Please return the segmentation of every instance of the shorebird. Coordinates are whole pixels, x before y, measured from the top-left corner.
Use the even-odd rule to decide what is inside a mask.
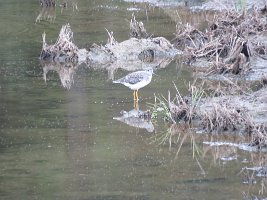
[[[141,71],[137,71],[129,74],[117,80],[113,81],[113,83],[119,83],[124,85],[128,87],[132,90],[134,90],[133,94],[135,102],[139,100],[138,95],[138,91],[139,89],[144,87],[150,83],[152,78],[153,73],[153,69],[151,68],[147,68]]]

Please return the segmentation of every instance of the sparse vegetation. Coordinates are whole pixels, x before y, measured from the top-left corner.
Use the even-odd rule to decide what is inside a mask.
[[[254,106],[257,101],[256,97],[259,93],[252,92],[248,93],[241,91],[242,94],[236,95],[230,95],[223,92],[215,91],[220,94],[215,96],[211,93],[211,97],[207,96],[203,97],[204,93],[204,89],[196,87],[194,84],[189,86],[190,95],[183,97],[182,96],[176,87],[177,93],[171,101],[170,92],[168,94],[168,99],[161,95],[160,97],[155,96],[155,102],[149,106],[152,111],[152,117],[156,118],[161,115],[167,121],[176,125],[179,122],[184,122],[187,124],[192,124],[192,122],[200,127],[207,133],[216,134],[225,133],[238,134],[242,133],[251,136],[251,146],[257,146],[259,149],[267,146],[266,124],[257,121],[257,113],[260,112],[261,107],[257,108]],[[173,135],[168,132],[159,139],[163,143]],[[239,102],[243,102],[248,102],[245,104]],[[265,88],[261,90],[264,92]],[[250,101],[254,99],[251,103]]]
[[[250,11],[243,10],[242,12],[231,11],[219,13],[211,20],[207,22],[209,23],[207,30],[203,32],[195,28],[188,24],[184,25],[180,24],[177,25],[177,34],[174,42],[176,47],[185,51],[184,61],[191,64],[198,62],[198,59],[205,59],[213,62],[212,67],[207,72],[207,74],[225,74],[229,73],[237,75],[238,74],[246,74],[251,68],[250,63],[250,59],[254,57],[266,55],[266,46],[261,42],[252,40],[251,37],[266,30],[266,21],[260,11],[256,10]]]
[[[245,79],[256,71],[254,60],[261,59],[266,60],[266,46],[262,40],[255,39],[258,35],[267,30],[265,13],[265,8],[261,10],[252,9],[248,11],[243,8],[246,6],[246,1],[236,1],[236,10],[217,13],[212,19],[208,20],[208,26],[205,31],[201,31],[189,24],[184,25],[180,23],[176,25],[176,37],[174,41],[175,47],[182,50],[184,54],[182,58],[184,62],[196,67],[210,63],[209,68],[198,70],[203,74],[202,79],[209,77],[216,77],[218,82],[214,88],[209,88],[215,84],[208,84],[207,93],[208,94],[205,98],[201,98],[203,95],[203,89],[198,89],[191,87],[192,91],[189,97],[181,97],[178,90],[175,101],[169,101],[168,106],[169,110],[174,121],[176,122],[183,118],[190,122],[195,118],[206,132],[211,133],[220,133],[224,132],[233,133],[244,133],[249,135],[253,138],[250,145],[260,148],[267,146],[266,133],[266,121],[258,120],[258,113],[266,111],[265,110],[254,105],[258,103],[263,105],[266,101],[258,101],[266,89],[264,88],[258,93],[251,90],[247,83],[239,85],[236,74],[240,79]],[[262,69],[261,73],[254,74],[253,79],[259,81],[262,87],[264,87],[267,72]]]
[[[178,123],[176,122],[182,121],[190,123],[192,120],[196,115],[196,110],[197,106],[203,95],[204,91],[194,85],[189,85],[189,92],[190,92],[189,96],[183,97],[181,95],[178,89],[174,83],[174,87],[175,87],[177,92],[172,101],[170,92],[168,92],[168,99],[163,96],[164,95],[158,96],[155,95],[155,100],[154,104],[150,104],[150,108],[152,109],[152,116],[154,117],[158,116],[159,113],[163,113],[164,119],[173,123]]]
[[[240,110],[233,108],[226,106],[228,105],[215,104],[212,111],[210,112],[205,112],[202,114],[201,123],[206,131],[212,133],[216,132],[217,133],[228,131],[230,132],[235,131],[239,128],[237,127],[241,125],[245,122],[245,119],[243,115]]]

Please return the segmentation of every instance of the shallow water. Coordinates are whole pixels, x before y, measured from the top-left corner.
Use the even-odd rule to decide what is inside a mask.
[[[43,77],[43,68],[38,58],[41,48],[41,34],[45,31],[47,35],[47,41],[55,41],[61,26],[68,22],[73,29],[75,42],[80,47],[86,47],[92,43],[105,44],[107,37],[106,29],[113,31],[116,39],[122,41],[128,38],[128,21],[131,17],[132,10],[136,10],[136,18],[143,21],[149,33],[172,40],[175,29],[175,21],[168,11],[145,4],[126,3],[121,1],[79,1],[78,10],[57,8],[51,11],[52,20],[42,19],[36,23],[36,18],[41,10],[36,1],[27,1],[11,0],[0,3],[0,55],[1,59],[0,68],[0,195],[1,199],[124,199],[242,199],[244,194],[250,195],[267,194],[261,186],[265,180],[256,178],[257,184],[242,184],[244,177],[251,175],[241,172],[242,167],[256,165],[265,160],[264,155],[258,153],[248,154],[232,147],[222,152],[219,148],[212,148],[202,144],[203,140],[213,140],[207,136],[181,132],[182,145],[179,151],[180,142],[176,145],[160,145],[160,136],[168,134],[169,127],[160,119],[153,121],[154,130],[133,127],[112,118],[120,116],[122,110],[129,111],[133,109],[132,91],[122,85],[113,85],[110,76],[114,72],[114,79],[129,73],[121,68],[113,72],[103,69],[95,69],[85,66],[76,66],[72,72],[74,80],[69,90],[63,87],[58,73],[63,66],[58,66],[57,71],[51,69],[46,75],[46,83]],[[139,109],[147,111],[149,102],[153,104],[153,93],[167,95],[168,89],[174,94],[173,80],[181,91],[185,92],[189,81],[193,82],[193,74],[189,68],[173,61],[166,67],[158,70],[151,83],[140,91]],[[188,15],[182,19],[199,23],[198,16],[188,19]],[[238,138],[220,138],[227,141],[239,142]],[[180,13],[187,13],[183,9]]]

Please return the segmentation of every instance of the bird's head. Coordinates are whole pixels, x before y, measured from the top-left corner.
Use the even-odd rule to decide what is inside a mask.
[[[147,67],[149,68],[145,68],[144,71],[145,71],[156,76],[159,76],[153,72],[156,72],[154,71],[156,70],[151,67]]]
[[[149,68],[145,68],[145,71],[150,73],[153,74],[154,74],[153,69],[152,67],[147,67]]]

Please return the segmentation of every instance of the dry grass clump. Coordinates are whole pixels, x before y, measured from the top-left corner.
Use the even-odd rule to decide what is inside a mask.
[[[149,35],[148,34],[146,30],[142,21],[137,21],[135,18],[135,16],[133,12],[132,17],[130,23],[130,37],[138,38],[139,39],[144,38],[148,38]]]
[[[181,24],[177,24],[176,27],[176,37],[173,42],[174,42],[175,47],[181,49],[181,50],[192,51],[196,48],[199,48],[204,45],[205,42],[206,44],[207,39],[206,35],[204,33],[187,23],[186,25]]]
[[[226,104],[220,103],[214,103],[212,109],[201,114],[201,123],[204,130],[210,133],[216,134],[226,132],[232,133],[236,133],[236,131],[249,135],[251,138],[250,146],[257,146],[259,149],[267,147],[267,127],[263,124],[253,122],[252,118],[248,115],[244,109],[235,107],[231,107]]]
[[[203,113],[201,119],[201,123],[204,129],[205,130],[210,133],[218,133],[228,131],[235,131],[241,127],[239,126],[242,126],[246,120],[243,113],[238,109],[229,107],[229,106],[222,104],[214,104],[212,109],[211,111],[207,111]]]
[[[267,127],[262,124],[259,125],[251,123],[252,124],[248,124],[248,127],[247,125],[246,130],[252,137],[250,144],[250,146],[256,146],[260,149],[262,148],[266,148],[267,146]]]
[[[178,90],[176,86],[175,86],[177,93],[175,99],[172,101],[171,102],[169,97],[169,107],[175,121],[178,121],[182,119],[187,122],[191,122],[193,118],[197,117],[196,109],[204,93],[203,89],[196,86],[195,87],[195,83],[191,85],[189,83],[189,90],[188,88],[189,94],[189,95],[185,97],[182,97]]]
[[[209,95],[210,97],[214,97],[234,95],[250,94],[252,85],[250,82],[235,80],[229,80],[228,78],[224,77],[222,77],[222,80],[209,80],[211,79],[205,80],[204,79],[203,84],[205,84],[205,90]],[[259,86],[257,87],[262,87],[262,84]]]
[[[262,44],[250,41],[249,36],[255,35],[267,29],[266,20],[262,15],[260,11],[254,10],[249,13],[244,11],[240,12],[229,11],[220,13],[215,16],[212,21],[208,21],[209,25],[206,31],[202,32],[188,25],[183,26],[179,25],[177,29],[177,33],[175,41],[175,45],[176,47],[184,50],[185,54],[185,61],[190,64],[199,58],[205,58],[214,62],[214,66],[209,71],[209,73],[216,73],[220,74],[225,73],[240,74],[245,73],[250,69],[249,62],[250,57],[257,54],[264,55],[266,54],[266,47]]]
[[[176,123],[180,121],[191,123],[192,119],[193,119],[197,116],[196,113],[196,109],[204,93],[204,91],[200,88],[196,87],[194,84],[192,85],[189,84],[189,92],[190,94],[188,96],[182,97],[180,93],[175,84],[174,84],[177,93],[176,94],[172,101],[171,99],[169,91],[168,95],[168,99],[162,96],[160,97],[155,96],[155,102],[152,107],[152,117],[157,117],[159,112],[165,113],[164,114],[164,118],[169,121]]]
[[[262,85],[267,85],[267,77],[266,76],[262,76],[260,81]]]
[[[225,46],[224,49],[219,50],[219,53],[223,52],[225,58],[219,57],[221,55],[219,55],[216,50],[216,55],[215,60],[213,63],[213,65],[209,70],[208,74],[224,74],[229,73],[237,75],[238,74],[244,74],[250,70],[250,66],[248,60],[250,56],[250,55],[242,52],[248,50],[247,41],[240,39],[236,37],[236,38],[233,39],[232,44],[228,45],[229,47]]]
[[[111,31],[109,31],[106,29],[107,32],[109,37],[108,37],[107,41],[107,45],[108,45],[112,46],[117,44],[118,43],[114,37],[113,32]]]
[[[41,60],[47,60],[63,62],[70,62],[77,63],[78,61],[78,48],[73,42],[73,33],[71,29],[69,24],[65,24],[67,25],[63,25],[60,31],[59,36],[55,44],[49,45],[46,42],[45,34],[44,32],[42,36],[43,38],[43,45],[40,57]]]

